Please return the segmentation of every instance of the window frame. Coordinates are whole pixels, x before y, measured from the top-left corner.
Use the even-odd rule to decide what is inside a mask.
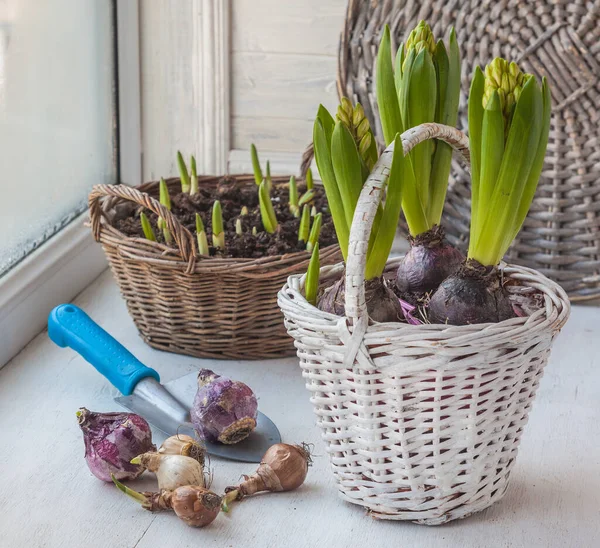
[[[70,301],[104,271],[108,266],[101,247],[95,242],[89,229],[85,224],[89,215],[85,212],[78,216],[13,267],[0,278],[0,369],[46,327],[48,313],[57,304]],[[114,89],[115,135],[115,171],[118,181],[133,185],[142,183],[141,111],[139,31],[139,0],[116,1],[110,0],[113,20]]]

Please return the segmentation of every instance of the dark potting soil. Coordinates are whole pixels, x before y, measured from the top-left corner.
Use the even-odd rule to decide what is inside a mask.
[[[287,184],[273,185],[271,197],[279,226],[275,233],[271,234],[265,231],[261,218],[258,202],[258,187],[254,185],[240,185],[233,177],[223,177],[216,187],[204,188],[200,187],[199,193],[192,196],[183,193],[171,194],[172,212],[186,229],[187,228],[195,237],[196,231],[195,213],[200,213],[206,232],[211,256],[238,258],[257,258],[301,251],[306,249],[306,244],[298,241],[298,231],[301,219],[293,216],[289,209],[289,189]],[[314,186],[315,196],[309,207],[315,206],[317,213],[323,213],[323,220],[319,240],[321,248],[336,243],[336,236],[323,188]],[[142,208],[136,208],[129,216],[115,220],[112,225],[127,236],[144,237],[139,215]],[[217,198],[221,204],[225,235],[225,249],[212,247],[212,207]],[[158,216],[148,210],[144,209],[159,242],[164,243],[163,233],[157,227]],[[242,224],[242,235],[236,234],[235,225],[238,217]],[[305,184],[297,183],[300,196],[306,191]],[[247,215],[240,215],[243,205],[250,211]],[[251,234],[254,226],[257,231],[256,237]]]

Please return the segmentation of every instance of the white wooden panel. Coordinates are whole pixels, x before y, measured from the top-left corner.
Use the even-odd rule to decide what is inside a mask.
[[[298,175],[300,171],[300,165],[302,157],[302,153],[264,151],[260,150],[259,154],[262,164],[269,159],[272,175]],[[228,172],[233,174],[240,173],[252,173],[252,165],[250,153],[248,149],[234,149],[229,152]],[[313,168],[313,174],[318,175],[316,168]]]
[[[180,149],[184,154],[196,153],[195,147],[198,139],[198,129],[195,114],[193,83],[192,50],[194,43],[192,17],[193,0],[178,0],[176,4],[168,0],[152,0],[152,2],[140,2],[142,112],[143,166],[143,178],[148,180],[176,174],[176,150]]]
[[[303,152],[312,139],[313,121],[288,118],[233,117],[232,122],[232,148],[249,150],[251,143],[255,143],[259,150],[299,153]]]
[[[347,0],[305,0],[301,2],[276,0],[234,0],[232,7],[232,51],[255,52],[300,53],[336,56],[339,36],[343,24]]]
[[[323,103],[329,108],[336,108],[337,96],[335,80],[337,62],[335,57],[271,53],[232,53],[232,116],[274,117],[310,120],[314,118],[319,103]],[[285,139],[287,135],[283,132],[279,135]]]
[[[142,107],[143,175],[146,180],[176,174],[176,151],[181,150],[186,157],[195,153],[198,163],[200,173],[217,173],[225,170],[229,148],[229,3],[225,0],[180,0],[176,2],[164,0],[140,2]]]

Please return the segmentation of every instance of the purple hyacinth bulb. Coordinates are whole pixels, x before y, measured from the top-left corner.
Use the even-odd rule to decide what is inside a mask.
[[[141,416],[131,413],[98,413],[92,412],[85,408],[80,408],[77,413],[78,422],[84,436],[85,452],[85,459],[92,474],[103,481],[111,482],[111,473],[119,480],[127,480],[137,478],[144,470],[144,466],[131,464],[130,460],[143,453],[157,450],[152,443],[152,434],[148,424]]]
[[[255,429],[258,405],[257,400],[252,390],[244,383],[220,376],[212,371],[205,369],[201,369],[198,376],[198,388],[191,411],[191,419],[195,429],[201,439],[212,442],[220,442],[226,444],[234,444],[244,439]]]

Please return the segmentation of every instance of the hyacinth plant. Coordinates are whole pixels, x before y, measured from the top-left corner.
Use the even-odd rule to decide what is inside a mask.
[[[140,219],[142,228],[144,235],[148,240],[156,242],[156,236],[153,230],[149,220],[145,213],[142,211],[140,214]]]
[[[161,177],[159,185],[159,201],[167,210],[171,211],[171,202],[168,188],[165,180]],[[158,227],[162,230],[165,242],[168,244],[172,242],[173,239],[170,231],[167,226],[166,221],[162,217],[158,217]]]
[[[199,190],[198,179],[196,171],[196,161],[194,155],[191,156],[190,161],[191,172],[188,172],[187,166],[183,157],[183,156],[179,150],[177,153],[177,163],[180,176],[181,188],[182,193],[193,195],[198,193]]]
[[[347,98],[343,98],[334,119],[324,107],[320,105],[314,125],[313,138],[316,163],[325,189],[338,240],[345,261],[348,255],[349,233],[360,193],[365,182],[377,160],[376,144],[368,121],[360,104],[353,106]],[[379,208],[375,218],[367,252],[366,279],[366,296],[368,313],[374,321],[398,321],[403,315],[399,300],[385,282],[383,272],[393,241],[401,209],[402,196],[401,187],[405,162],[399,135],[395,139],[396,146],[386,186],[387,190],[385,204]],[[339,315],[344,315],[345,276],[342,276],[334,285],[326,289],[317,302],[318,308]],[[315,256],[317,247],[313,243],[313,255],[305,285],[305,293],[310,302],[315,301],[319,282]]]
[[[380,119],[386,145],[390,144],[397,134],[424,123],[434,122],[455,127],[457,121],[460,90],[460,55],[455,33],[451,28],[447,47],[441,39],[436,41],[428,24],[422,20],[411,32],[406,43],[400,45],[392,62],[390,30],[386,25],[379,48],[376,66],[376,90]],[[440,224],[446,195],[453,151],[447,143],[428,140],[416,146],[408,155],[402,206],[409,230],[411,247],[398,268],[396,284],[401,293],[422,295],[435,289],[439,283],[458,268],[465,257],[446,241]]]
[[[549,135],[551,108],[550,90],[544,77],[540,86],[533,75],[523,73],[516,63],[496,57],[484,70],[476,68],[470,89],[468,111],[471,159],[472,189],[470,244],[467,259],[459,271],[445,280],[433,296],[429,306],[430,319],[435,322],[459,325],[502,321],[514,315],[513,311],[503,288],[497,266],[521,228],[532,202],[541,173]]]

